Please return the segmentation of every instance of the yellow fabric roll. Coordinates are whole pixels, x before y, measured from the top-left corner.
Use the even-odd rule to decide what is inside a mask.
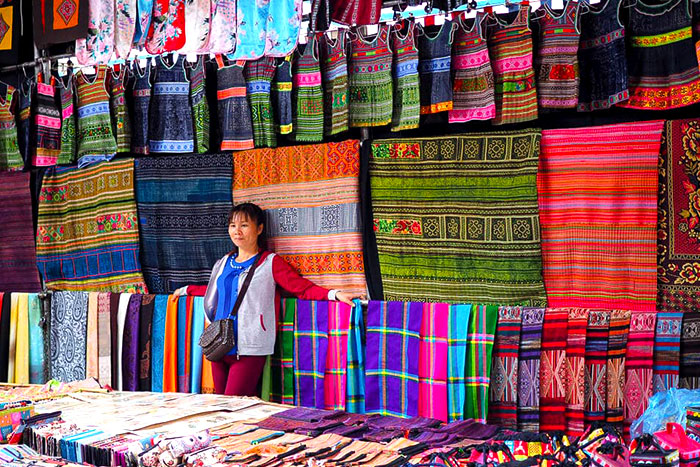
[[[28,293],[17,293],[17,318],[16,339],[15,360],[14,383],[19,384],[29,384],[29,320],[28,297]]]
[[[98,319],[98,292],[90,292],[88,298],[87,336],[86,347],[86,377],[89,378],[91,377],[99,380],[99,358]]]

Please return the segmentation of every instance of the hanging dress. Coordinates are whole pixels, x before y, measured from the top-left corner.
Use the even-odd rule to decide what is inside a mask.
[[[94,76],[89,78],[80,70],[76,75],[78,114],[77,136],[78,152],[77,150],[78,164],[81,168],[94,163],[111,160],[116,153],[117,149],[110,118],[109,95],[107,91],[106,83],[108,68],[103,65],[98,65]]]
[[[354,127],[370,127],[387,125],[391,122],[393,109],[392,51],[389,46],[389,25],[381,24],[376,35],[373,40],[368,40],[359,28],[355,30],[355,37],[351,42],[351,54],[349,70],[349,103],[350,125]]]
[[[236,7],[236,0],[212,0],[211,3],[212,10],[211,15],[211,22],[209,38],[206,51],[215,54],[221,54],[228,53],[234,50],[236,46],[237,27],[238,23],[236,19],[237,12]]]
[[[291,57],[290,55],[277,63],[272,85],[271,97],[276,133],[283,135],[289,134],[293,131],[292,110],[292,91],[293,87],[292,83],[291,62]]]
[[[217,97],[218,103],[217,107],[219,120],[222,151],[250,149],[254,147],[254,139],[250,108],[246,96],[246,84],[243,72],[244,62],[240,61],[226,67],[222,58],[218,57],[219,67],[217,74]]]
[[[458,123],[476,120],[489,120],[495,117],[494,78],[488,51],[487,42],[483,35],[482,26],[483,17],[479,13],[469,29],[461,17],[457,22],[458,26],[455,36],[452,59],[453,81],[453,109],[449,111],[448,117],[449,123]]]
[[[641,0],[637,1],[629,10],[628,29],[630,49],[628,51],[629,99],[617,106],[635,109],[666,110],[681,107],[700,102],[700,73],[692,36],[692,21],[689,0],[670,0],[658,5],[648,5]]]
[[[111,77],[110,107],[113,131],[115,136],[117,147],[117,152],[120,153],[130,152],[131,146],[131,124],[125,100],[125,91],[122,77],[119,73],[115,74],[112,70]]]
[[[147,39],[152,17],[153,5],[153,0],[137,0],[137,18],[135,26],[135,31],[133,41],[133,45],[138,48],[142,48],[144,46]]]
[[[692,26],[693,38],[695,45],[696,55],[700,63],[700,2],[691,0]]]
[[[58,157],[57,164],[61,165],[75,162],[77,148],[76,145],[76,124],[74,106],[74,76],[70,68],[65,78],[59,77],[57,80],[58,84],[57,88],[61,107],[61,136],[60,153]]]
[[[418,68],[420,81],[421,114],[431,114],[451,110],[453,106],[453,101],[451,75],[451,55],[454,22],[447,20],[440,26],[425,27],[417,38],[417,45],[419,56]]]
[[[4,94],[0,94],[0,170],[21,170],[24,165],[22,158],[19,151],[14,111],[15,88],[4,83],[0,83],[0,90],[4,85],[5,89]]]
[[[237,9],[236,18],[237,22],[236,37],[236,45],[234,50],[227,55],[230,60],[255,60],[259,58],[264,54],[266,46],[266,29],[268,22],[268,13],[270,4],[270,0],[252,0],[244,1],[238,0],[236,3]]]
[[[493,124],[502,124],[528,121],[536,119],[538,115],[537,95],[534,70],[532,64],[533,47],[531,33],[528,23],[529,6],[520,6],[519,10],[512,21],[508,23],[494,14],[495,24],[490,30],[488,41],[489,54],[494,75],[495,89],[496,114]]]
[[[132,95],[132,130],[131,149],[134,154],[149,154],[149,112],[151,97],[151,85],[150,81],[151,71],[151,59],[146,59],[146,68],[142,70],[137,59],[133,61],[132,68],[132,85],[131,89]]]
[[[294,64],[293,77],[294,81],[292,101],[293,107],[294,140],[298,142],[319,142],[323,141],[324,116],[322,83],[318,53],[319,49],[317,40],[314,34],[303,49],[299,49],[301,56],[297,55]]]
[[[411,21],[404,21],[391,28],[391,46],[393,53],[393,109],[391,125],[391,131],[399,131],[418,128],[420,120],[420,81],[418,71],[418,52],[415,46],[415,23]]]
[[[326,34],[321,34],[321,65],[324,95],[324,134],[328,137],[348,130],[349,126],[348,101],[348,77],[346,47],[346,29],[338,29],[337,36],[334,40]]]
[[[352,26],[357,25],[377,24],[381,17],[382,0],[331,0],[331,17],[333,21],[343,24]]]
[[[209,107],[206,95],[205,74],[203,56],[198,56],[194,66],[190,70],[190,98],[192,110],[194,126],[195,144],[195,151],[200,154],[205,153],[209,150],[210,130],[210,120]]]
[[[270,95],[272,79],[275,72],[275,59],[272,57],[263,57],[257,60],[247,62],[244,71],[247,87],[247,95],[251,113],[253,128],[255,147],[275,147],[277,145],[272,112]]]
[[[543,6],[544,14],[539,20],[540,40],[536,61],[537,79],[537,91],[539,107],[545,109],[561,109],[576,108],[578,103],[579,81],[579,69],[577,55],[579,43],[579,32],[577,24],[579,4],[577,0],[568,0],[564,9],[559,16],[555,15],[548,5]]]
[[[30,141],[31,135],[31,118],[32,96],[34,86],[32,80],[25,80],[20,86],[18,95],[19,101],[18,112],[19,116],[17,124],[17,134],[19,149],[23,161],[28,165],[31,145]]]
[[[185,0],[185,35],[186,41],[180,53],[193,53],[206,51],[209,39],[211,14],[212,8],[211,2],[217,0]]]
[[[138,17],[137,4],[137,0],[115,0],[116,7],[115,48],[117,57],[123,59],[128,58],[133,42],[136,29],[136,24]]]
[[[302,18],[302,0],[269,0],[269,6],[266,31],[266,42],[264,55],[274,57],[284,57],[292,53],[297,46]]]
[[[154,0],[152,16],[147,40],[145,46],[146,50],[151,54],[156,55],[171,51],[176,51],[180,49],[184,46],[186,40],[185,33],[185,0]]]
[[[152,91],[149,113],[149,149],[152,154],[159,153],[190,153],[194,151],[194,143],[193,124],[189,98],[190,86],[186,74],[183,54],[176,59],[171,56],[162,56],[156,57],[156,73]],[[173,61],[169,65],[167,61]],[[166,118],[169,116],[178,118]]]
[[[114,51],[115,43],[115,4],[114,0],[90,0],[89,5],[89,23],[88,32],[86,38],[76,40],[75,49],[75,53],[78,63],[85,65],[94,65],[100,63],[107,63],[110,59]]]
[[[61,113],[56,101],[56,95],[55,79],[52,75],[49,79],[49,83],[45,83],[43,75],[40,72],[37,76],[37,84],[36,105],[34,117],[35,144],[32,165],[36,167],[55,166],[61,150]]]
[[[578,57],[580,73],[580,81],[578,111],[590,111],[608,108],[629,98],[627,65],[625,47],[625,28],[619,20],[619,11],[621,0],[604,0],[600,3],[588,5],[589,11],[580,17],[581,29]]]

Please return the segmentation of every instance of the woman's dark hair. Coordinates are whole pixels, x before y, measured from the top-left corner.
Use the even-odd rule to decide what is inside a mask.
[[[258,237],[258,247],[263,251],[267,249],[265,219],[265,213],[258,205],[251,203],[240,203],[232,208],[229,214],[228,221],[229,226],[235,217],[240,216],[246,218],[257,226],[263,225],[263,229],[261,233]]]

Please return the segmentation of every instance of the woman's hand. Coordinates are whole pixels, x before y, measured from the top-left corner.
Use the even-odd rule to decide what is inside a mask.
[[[346,292],[338,291],[336,294],[336,300],[347,304],[352,307],[354,306],[353,301],[355,299],[359,299],[363,300],[366,298],[365,295],[354,295],[350,293]]]
[[[172,295],[179,296],[183,296],[187,295],[187,286],[185,286],[175,290]]]

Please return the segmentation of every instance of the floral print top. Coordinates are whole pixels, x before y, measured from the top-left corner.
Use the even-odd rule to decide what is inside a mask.
[[[267,17],[266,34],[265,55],[276,57],[284,57],[292,53],[297,46],[302,15],[302,0],[269,0],[269,9]]]
[[[145,46],[146,50],[151,54],[157,55],[166,52],[179,50],[185,45],[185,0],[154,0],[152,16],[148,39]]]
[[[199,52],[206,52],[208,43],[210,29],[211,5],[211,0],[185,0],[185,12],[186,24],[185,28],[186,34],[186,41],[181,53]]]
[[[211,0],[211,25],[209,37],[208,52],[216,54],[232,52],[236,46],[237,21],[236,20],[237,13],[236,6],[236,0]]]
[[[105,63],[109,61],[114,51],[115,45],[115,2],[112,0],[90,0],[89,5],[89,21],[88,32],[86,38],[76,40],[75,54],[78,62],[82,65],[95,65],[99,63]]]
[[[240,1],[237,2],[237,9],[236,18],[237,22],[236,45],[232,53],[227,56],[232,60],[255,60],[261,57],[265,53],[266,35],[266,27],[268,20],[268,14],[271,0],[256,0]]]
[[[135,33],[133,40],[133,45],[136,47],[143,47],[147,38],[150,25],[153,6],[153,0],[137,0],[137,13],[138,17],[136,21]]]
[[[131,49],[136,27],[137,9],[137,0],[116,0],[116,23],[115,46],[117,57],[125,59],[127,58]]]

